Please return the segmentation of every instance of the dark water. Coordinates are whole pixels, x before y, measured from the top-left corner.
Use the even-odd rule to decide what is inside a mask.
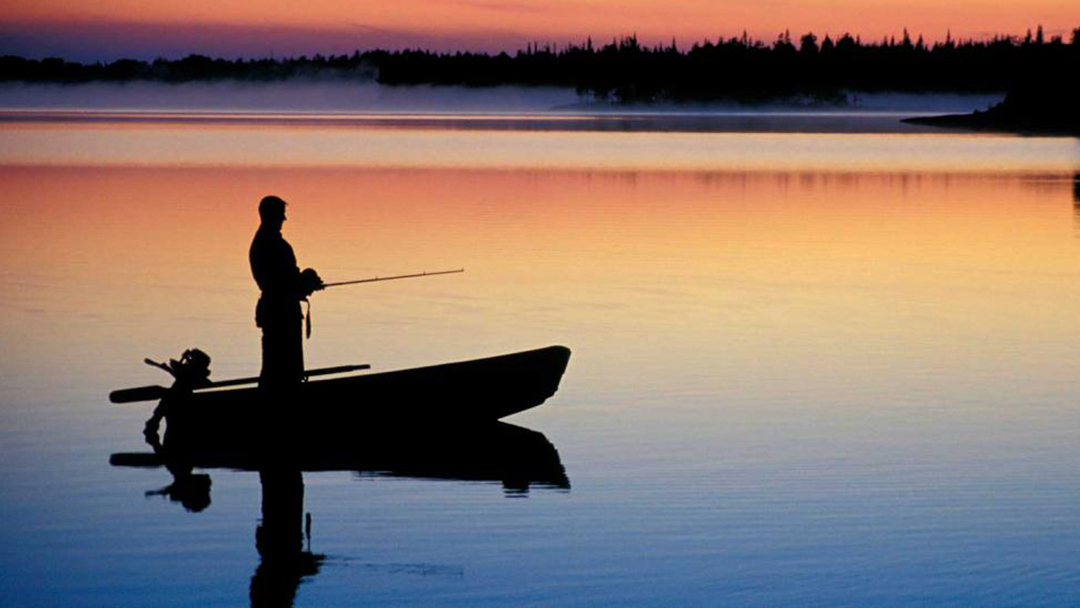
[[[263,491],[257,472],[211,469],[211,505],[198,513],[148,492],[173,481],[166,470],[109,466],[112,453],[149,451],[140,434],[149,404],[109,405],[109,390],[166,380],[140,360],[174,357],[194,345],[212,354],[215,379],[256,373],[259,336],[250,316],[257,295],[245,260],[259,196],[274,192],[292,203],[285,229],[301,260],[330,280],[463,266],[466,274],[318,294],[309,366],[369,363],[380,371],[563,343],[575,351],[559,392],[544,405],[507,421],[542,433],[559,454],[570,488],[535,483],[526,491],[499,483],[341,471],[304,473],[303,510],[313,515],[311,550],[326,559],[296,590],[295,605],[386,605],[1073,606],[1080,600],[1080,391],[1074,369],[1080,353],[1080,219],[1076,189],[1080,145],[1071,139],[909,134],[624,133],[436,128],[408,124],[286,125],[252,120],[247,124],[38,120],[1,124],[0,333],[5,352],[0,393],[0,604],[44,606],[246,605],[260,560],[255,541]]]

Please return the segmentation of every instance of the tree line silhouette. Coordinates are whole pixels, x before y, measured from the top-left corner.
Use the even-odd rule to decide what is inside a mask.
[[[851,91],[940,92],[997,92],[1050,84],[1059,89],[1080,73],[1080,28],[1073,29],[1067,42],[1061,36],[1046,37],[1041,26],[1023,36],[1000,35],[988,40],[955,40],[950,37],[930,44],[907,33],[870,42],[847,33],[835,39],[808,33],[795,39],[786,31],[770,43],[741,36],[697,43],[682,51],[675,43],[644,46],[632,35],[598,46],[591,41],[561,47],[531,44],[512,55],[463,52],[443,53],[421,50],[355,52],[349,55],[229,60],[196,55],[177,60],[157,59],[151,62],[124,59],[108,63],[80,64],[57,58],[34,60],[12,56],[0,57],[0,81],[60,83],[154,81],[175,83],[197,81],[264,81],[335,78],[377,82],[387,85],[441,85],[486,86],[509,85],[573,87],[584,100],[615,103],[672,102],[803,100],[812,103],[842,103]]]

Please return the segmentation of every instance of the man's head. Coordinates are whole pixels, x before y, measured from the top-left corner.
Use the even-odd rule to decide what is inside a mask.
[[[286,204],[284,200],[276,196],[271,195],[265,197],[260,201],[259,208],[260,217],[263,224],[280,226],[286,220],[285,211]]]

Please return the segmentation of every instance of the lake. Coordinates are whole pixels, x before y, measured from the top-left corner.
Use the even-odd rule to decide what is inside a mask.
[[[263,490],[258,472],[211,468],[210,505],[192,510],[153,492],[173,481],[166,469],[111,466],[111,454],[150,451],[140,432],[153,404],[109,405],[109,390],[167,381],[142,358],[167,359],[195,346],[211,354],[214,379],[257,374],[260,356],[248,255],[260,197],[275,193],[290,203],[284,232],[300,259],[329,281],[456,268],[463,274],[326,290],[312,297],[313,335],[304,345],[309,368],[364,362],[381,371],[562,344],[574,351],[558,392],[543,405],[505,420],[540,433],[557,452],[569,484],[516,487],[498,482],[362,471],[304,472],[303,511],[312,515],[310,549],[325,557],[274,605],[665,606],[1075,606],[1080,600],[1080,281],[1080,143],[1076,139],[961,134],[901,126],[892,112],[730,113],[446,112],[124,111],[23,108],[0,113],[0,336],[5,352],[0,371],[0,604],[7,606],[237,606],[252,603]]]

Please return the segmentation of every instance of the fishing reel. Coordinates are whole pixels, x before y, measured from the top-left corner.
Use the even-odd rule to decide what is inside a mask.
[[[307,268],[300,273],[300,288],[302,293],[305,297],[316,291],[322,290],[325,286],[324,282],[319,276],[315,270],[311,268]]]

